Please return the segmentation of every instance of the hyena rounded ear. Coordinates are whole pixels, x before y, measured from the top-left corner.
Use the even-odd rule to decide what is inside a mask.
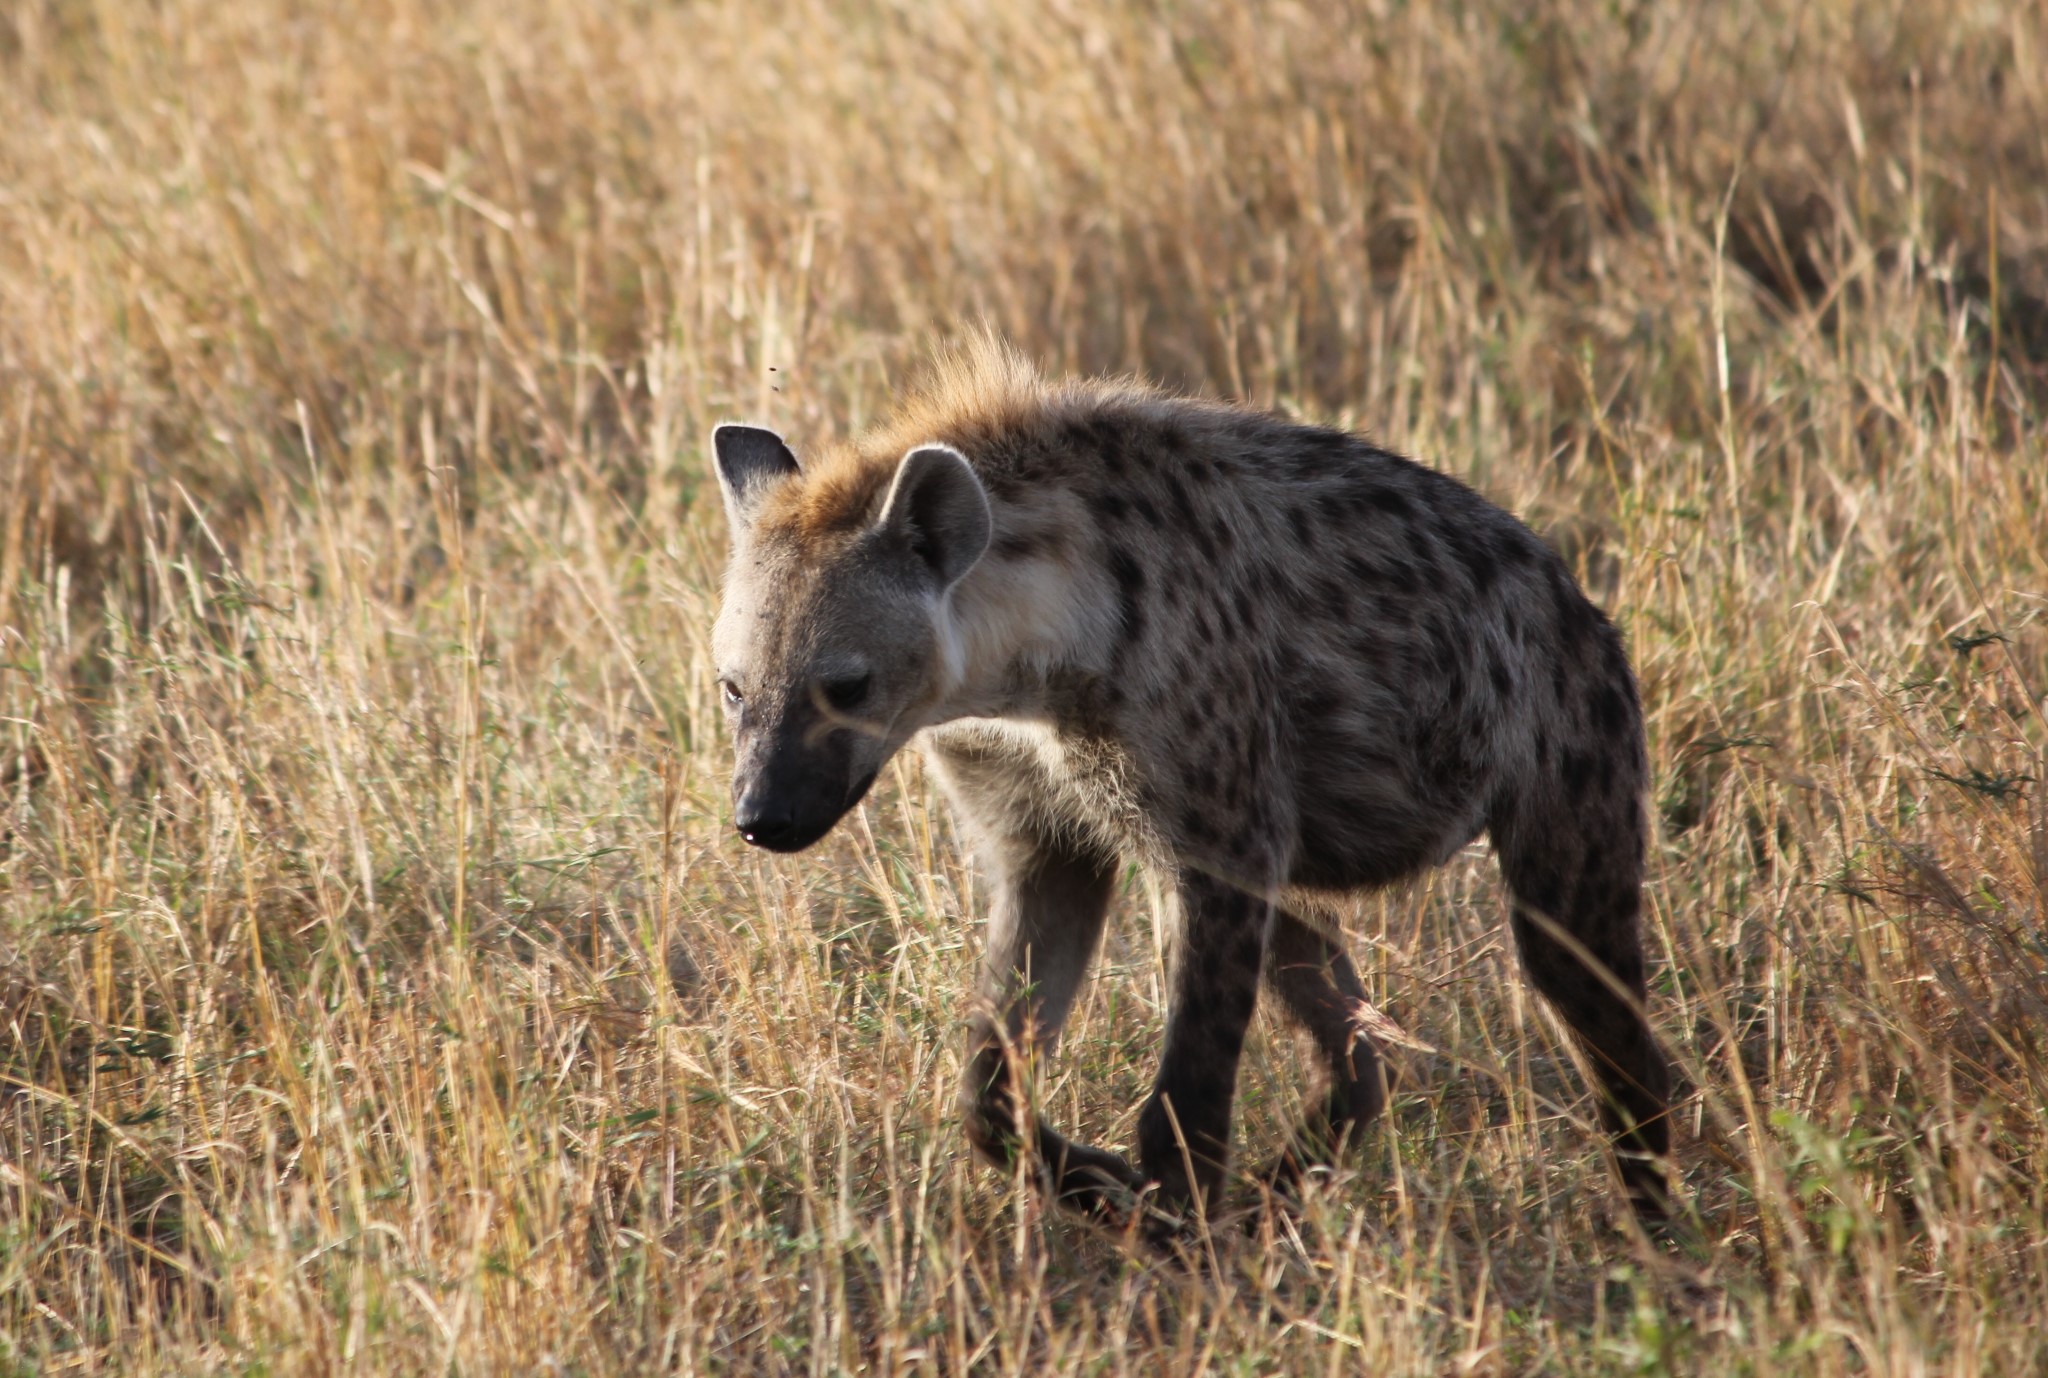
[[[714,428],[713,446],[719,480],[730,517],[736,527],[749,524],[763,497],[776,485],[799,471],[796,458],[778,433],[763,428],[727,422]]]
[[[984,554],[992,537],[992,518],[986,491],[962,454],[945,446],[925,446],[908,452],[900,463],[883,506],[879,527],[901,533],[915,556],[925,564],[943,589],[962,578]]]

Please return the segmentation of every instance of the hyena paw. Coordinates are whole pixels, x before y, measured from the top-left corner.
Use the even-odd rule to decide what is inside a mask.
[[[1327,1172],[1327,1165],[1309,1158],[1291,1147],[1277,1156],[1259,1176],[1259,1183],[1276,1203],[1285,1205],[1299,1202],[1310,1180]]]
[[[1311,1182],[1328,1178],[1343,1158],[1347,1145],[1346,1126],[1332,1126],[1327,1123],[1313,1123],[1298,1130],[1289,1144],[1260,1175],[1260,1182],[1274,1198],[1287,1202],[1298,1202]]]
[[[1105,1222],[1121,1222],[1130,1218],[1138,1209],[1146,1184],[1143,1178],[1121,1154],[1063,1140],[1044,1154],[1048,1185],[1056,1202]]]

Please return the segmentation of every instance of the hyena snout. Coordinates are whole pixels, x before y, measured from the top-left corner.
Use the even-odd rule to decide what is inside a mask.
[[[741,767],[734,777],[734,826],[747,843],[780,853],[798,852],[817,842],[864,797],[876,777],[873,769],[860,770],[845,746],[828,743],[816,750],[777,750]]]

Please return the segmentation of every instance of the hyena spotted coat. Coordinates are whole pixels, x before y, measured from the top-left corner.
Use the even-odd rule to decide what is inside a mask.
[[[1642,1013],[1646,977],[1638,932],[1646,770],[1639,700],[1619,636],[1542,540],[1458,481],[1344,433],[1122,382],[1045,382],[1002,347],[982,342],[945,361],[893,424],[835,451],[800,461],[772,431],[723,425],[714,446],[734,547],[713,648],[736,739],[735,824],[748,842],[782,852],[808,847],[859,801],[889,756],[916,735],[976,843],[995,890],[965,1091],[968,1134],[999,1163],[1028,1148],[1061,1200],[1115,1217],[1149,1184],[1167,1214],[1214,1202],[1225,1175],[1239,1057],[1261,983],[1312,1036],[1328,1074],[1328,1095],[1274,1168],[1278,1184],[1331,1156],[1351,1129],[1379,1114],[1387,1092],[1379,1060],[1358,1016],[1365,994],[1351,961],[1318,918],[1333,897],[1387,885],[1439,864],[1484,831],[1497,852],[1524,965],[1586,1054],[1629,1198],[1646,1219],[1664,1211],[1668,1070]],[[1177,890],[1182,929],[1160,1069],[1137,1126],[1137,1163],[1021,1122],[1020,1049],[1049,1047],[1083,985],[1123,857],[1153,866]]]

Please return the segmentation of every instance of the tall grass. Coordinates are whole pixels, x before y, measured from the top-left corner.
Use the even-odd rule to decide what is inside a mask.
[[[2048,1322],[2048,722],[2048,19],[2034,6],[1336,3],[657,4],[15,0],[0,23],[0,1362],[23,1372],[1883,1372],[2039,1372]],[[1686,1081],[1682,1165],[1698,1240],[1659,1251],[1621,1231],[1581,1083],[1516,972],[1485,851],[1348,916],[1373,994],[1415,1038],[1389,1124],[1296,1218],[1255,1216],[1200,1277],[1134,1259],[968,1158],[952,1106],[980,900],[914,759],[814,855],[770,862],[730,837],[706,636],[725,539],[702,445],[716,419],[753,417],[814,445],[875,418],[931,341],[984,319],[1053,369],[1129,370],[1366,430],[1476,483],[1551,532],[1625,628],[1645,685],[1655,765],[1654,1014]],[[1159,895],[1134,875],[1099,980],[1042,1090],[1057,1120],[1092,1140],[1127,1143],[1160,1028]],[[1246,1079],[1246,1151],[1270,1151],[1300,1103],[1303,1059],[1279,1025],[1262,1024]]]

